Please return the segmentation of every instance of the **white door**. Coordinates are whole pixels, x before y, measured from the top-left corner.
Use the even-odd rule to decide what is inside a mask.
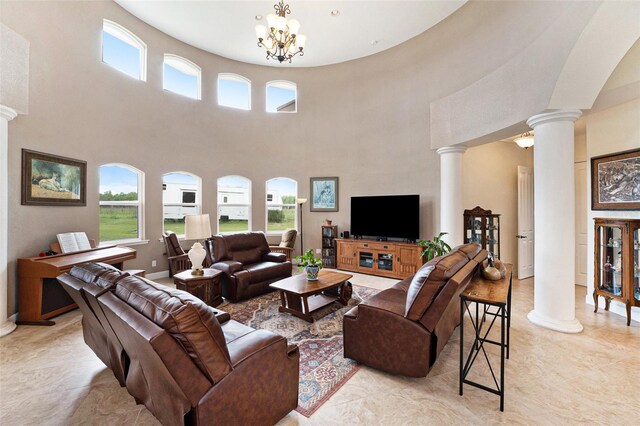
[[[575,256],[575,274],[576,272],[575,282],[580,285],[587,286],[587,193],[587,162],[575,163],[575,235],[576,239]]]
[[[518,258],[518,265],[517,269],[518,279],[523,279],[534,275],[534,183],[533,168],[518,166],[518,232],[517,236]]]

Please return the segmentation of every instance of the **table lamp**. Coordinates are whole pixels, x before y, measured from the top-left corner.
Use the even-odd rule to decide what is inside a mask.
[[[202,264],[206,256],[206,251],[202,245],[198,240],[203,240],[210,237],[211,235],[210,219],[209,214],[204,214],[200,215],[189,215],[185,216],[185,240],[196,240],[188,253],[189,260],[191,261],[192,267],[192,275],[204,275]]]

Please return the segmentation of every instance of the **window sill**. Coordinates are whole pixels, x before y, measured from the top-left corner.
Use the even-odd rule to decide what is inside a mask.
[[[98,248],[109,246],[117,245],[124,246],[130,246],[145,245],[149,243],[151,241],[147,240],[135,239],[137,240],[123,240],[109,241],[101,242],[98,244]]]

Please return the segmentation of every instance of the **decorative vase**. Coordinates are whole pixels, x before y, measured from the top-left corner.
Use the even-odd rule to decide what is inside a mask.
[[[332,224],[332,220],[325,220],[325,225],[327,226],[331,226]]]
[[[192,265],[192,275],[203,275],[202,264],[206,256],[206,251],[202,245],[198,242],[195,242],[191,248],[188,253],[188,257]]]
[[[307,280],[318,280],[318,276],[320,268],[319,266],[306,266],[305,269],[307,276]]]

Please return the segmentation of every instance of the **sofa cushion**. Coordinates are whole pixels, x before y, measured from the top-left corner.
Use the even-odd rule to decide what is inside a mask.
[[[289,262],[280,263],[272,262],[262,262],[250,265],[245,265],[244,269],[250,273],[250,283],[257,283],[277,279],[281,279],[286,273],[291,271],[291,263]]]
[[[451,251],[453,252],[457,251],[462,253],[466,255],[469,260],[474,259],[475,256],[479,253],[481,249],[481,245],[478,243],[473,242],[475,243],[469,243],[457,246]]]
[[[69,272],[70,275],[83,281],[87,283],[94,282],[100,276],[108,272],[114,273],[120,275],[125,274],[113,266],[105,263],[85,263],[78,265],[74,266]]]
[[[215,235],[205,241],[205,247],[212,263],[222,262],[220,261],[228,260],[229,258],[225,241],[225,237],[219,235]]]
[[[240,233],[224,236],[229,258],[242,263],[246,265],[260,262],[264,254],[268,253],[270,250],[264,233],[260,232],[248,232],[244,233]]]
[[[115,294],[123,301],[172,335],[184,348],[193,361],[208,378],[215,384],[231,371],[230,359],[222,330],[213,310],[197,298],[186,292],[169,288],[136,276],[128,276],[117,283]]]
[[[415,321],[419,320],[429,307],[446,282],[466,264],[469,260],[466,255],[458,251],[453,251],[444,256],[435,258],[421,267],[413,278],[408,290],[407,295],[405,311],[405,316],[409,319]]]

